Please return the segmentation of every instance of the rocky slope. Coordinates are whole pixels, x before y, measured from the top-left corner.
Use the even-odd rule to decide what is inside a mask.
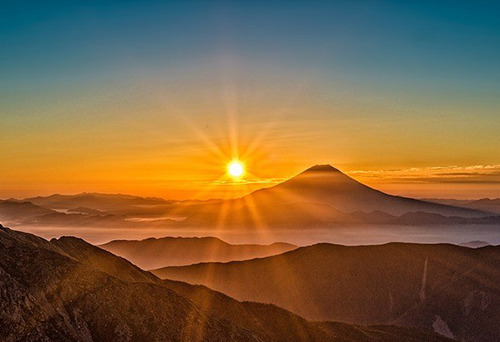
[[[262,342],[309,341],[368,341],[431,341],[440,342],[451,341],[427,330],[402,328],[392,326],[362,327],[336,323],[319,323],[311,322],[275,306],[255,303],[242,303],[214,291],[181,283],[161,280],[126,261],[79,239],[69,237],[48,241],[29,234],[17,232],[0,226],[0,341],[44,341],[103,341],[258,341]]]
[[[165,278],[185,281],[194,284],[203,284],[237,299],[272,303],[310,319],[321,320],[336,320],[359,324],[393,324],[427,327],[445,335],[467,341],[497,341],[500,334],[500,328],[494,322],[500,318],[500,247],[492,246],[474,249],[452,245],[427,245],[392,243],[388,245],[351,247],[327,244],[320,244],[302,248],[276,256],[246,261],[225,263],[210,263],[181,267],[171,267],[153,271],[156,275]]]

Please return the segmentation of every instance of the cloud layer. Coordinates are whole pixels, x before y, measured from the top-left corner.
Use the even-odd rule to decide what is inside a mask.
[[[452,165],[448,166],[439,166],[415,168],[390,169],[386,170],[358,170],[346,172],[351,176],[362,181],[389,183],[399,184],[400,183],[423,183],[438,184],[442,183],[470,184],[500,184],[500,165],[475,165],[463,166]]]

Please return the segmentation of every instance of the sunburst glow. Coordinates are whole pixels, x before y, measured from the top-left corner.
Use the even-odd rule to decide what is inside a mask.
[[[234,178],[238,178],[242,176],[244,173],[244,167],[242,163],[239,161],[235,160],[228,164],[227,169],[229,175]]]

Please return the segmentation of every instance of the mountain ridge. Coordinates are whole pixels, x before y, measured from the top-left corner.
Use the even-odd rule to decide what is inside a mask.
[[[119,256],[123,257],[138,266],[147,270],[166,266],[195,264],[196,263],[212,261],[219,261],[242,260],[278,254],[298,248],[292,244],[277,242],[268,245],[250,244],[230,244],[216,237],[165,237],[163,238],[149,238],[141,240],[114,240],[98,246]]]
[[[488,216],[482,211],[429,202],[401,196],[390,195],[359,182],[343,173],[338,169],[328,164],[321,164],[309,168],[284,182],[269,188],[260,189],[242,198],[258,203],[272,200],[286,202],[296,202],[300,201],[327,204],[338,210],[348,213],[355,211],[369,212],[374,211],[382,211],[394,215],[399,215],[413,211],[421,211],[446,215],[454,215],[468,217]]]
[[[38,215],[15,215],[15,208],[3,209],[0,201],[0,219],[11,225],[82,227],[137,227],[156,228],[179,227],[228,228],[301,228],[316,227],[333,228],[337,225],[381,224],[386,225],[466,225],[474,224],[500,225],[500,212],[496,214],[482,208],[469,208],[453,203],[437,203],[387,194],[365,185],[350,177],[328,164],[318,164],[281,183],[269,188],[260,189],[240,198],[231,200],[185,201],[174,201],[151,197],[141,197],[129,195],[86,193],[75,195],[57,195],[31,198],[35,205],[46,210]],[[488,201],[485,205],[489,208],[496,205],[495,201]],[[22,201],[11,201],[12,205],[22,206]]]
[[[171,267],[151,271],[159,277],[207,286],[237,299],[273,303],[312,320],[331,320],[359,324],[395,324],[409,326],[422,326],[432,329],[436,326],[445,326],[458,340],[494,342],[500,333],[500,328],[492,321],[500,315],[500,269],[500,247],[488,246],[475,249],[449,244],[390,243],[370,246],[346,246],[321,243],[284,253],[280,255],[244,261],[236,261],[225,263],[208,263],[179,267]]]
[[[389,326],[363,327],[331,322],[310,322],[292,313],[272,305],[240,302],[209,289],[178,282],[162,281],[150,273],[138,268],[126,260],[74,237],[65,237],[48,241],[31,234],[14,231],[0,226],[0,340],[16,342],[39,342],[43,341],[76,342],[172,341],[187,342],[379,342],[446,342],[451,340],[424,329]]]

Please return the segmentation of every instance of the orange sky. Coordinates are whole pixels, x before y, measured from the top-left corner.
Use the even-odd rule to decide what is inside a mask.
[[[424,197],[450,197],[463,198],[500,197],[500,130],[497,44],[485,43],[498,38],[496,31],[476,33],[487,21],[496,28],[498,19],[486,10],[482,16],[470,15],[470,27],[459,21],[435,19],[447,37],[428,33],[427,10],[405,17],[400,7],[368,5],[362,18],[342,15],[351,13],[349,1],[336,10],[297,3],[285,10],[270,7],[212,8],[170,7],[122,3],[81,13],[69,4],[35,12],[42,17],[34,24],[29,20],[18,23],[26,12],[24,8],[11,9],[12,32],[8,35],[9,52],[0,64],[0,107],[0,198],[83,192],[127,193],[177,199],[235,197],[288,178],[315,164],[331,164],[360,181],[390,193]],[[225,174],[227,162],[238,157],[247,165],[245,181],[232,183]],[[297,32],[296,17],[308,23]],[[196,28],[191,19],[194,10],[197,14]],[[435,37],[429,40],[414,37]]]
[[[174,199],[235,197],[284,180],[315,164],[330,163],[361,182],[390,193],[419,197],[479,198],[500,196],[500,166],[497,159],[498,145],[485,144],[485,140],[495,141],[498,137],[469,137],[466,132],[479,123],[450,123],[447,130],[427,122],[444,123],[448,117],[432,119],[425,109],[419,113],[425,117],[401,120],[362,118],[364,110],[376,113],[378,109],[370,104],[357,108],[351,104],[319,105],[320,100],[310,104],[306,90],[298,91],[294,98],[288,93],[269,102],[267,92],[234,91],[232,87],[223,87],[200,99],[193,98],[193,94],[168,97],[170,91],[153,82],[136,93],[133,104],[128,102],[123,90],[118,93],[102,91],[100,100],[73,95],[67,100],[48,105],[36,115],[24,118],[20,116],[6,121],[8,128],[1,137],[3,166],[0,170],[0,198],[24,197],[57,193],[99,192],[136,194]],[[226,164],[234,158],[240,158],[245,164],[247,171],[243,180],[235,182],[226,176]],[[357,113],[353,118],[337,116],[342,111]],[[404,107],[397,107],[391,115],[396,116]],[[311,112],[320,114],[308,117]]]
[[[452,197],[461,198],[500,197],[500,127],[498,122],[484,119],[473,121],[457,120],[469,109],[447,106],[455,112],[453,120],[442,108],[419,107],[409,102],[399,103],[397,97],[367,100],[339,96],[334,88],[322,87],[320,96],[301,80],[289,80],[278,87],[274,84],[266,88],[248,81],[223,80],[212,87],[194,87],[199,80],[173,89],[154,77],[141,81],[133,80],[117,89],[108,85],[97,89],[92,85],[55,95],[57,101],[42,104],[35,108],[33,102],[10,108],[14,114],[2,121],[4,130],[0,138],[3,166],[0,170],[0,198],[23,197],[56,193],[101,192],[126,193],[178,199],[191,198],[233,197],[286,179],[313,165],[329,163],[361,181],[388,192],[421,197]],[[246,184],[226,182],[226,165],[232,158],[240,158],[247,166]]]

